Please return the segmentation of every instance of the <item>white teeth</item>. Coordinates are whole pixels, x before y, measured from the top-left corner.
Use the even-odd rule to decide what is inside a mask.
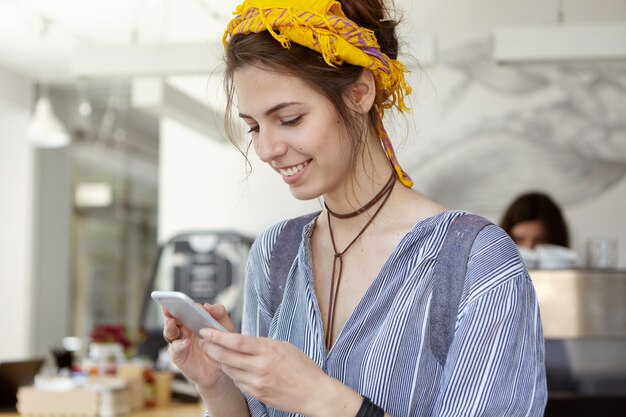
[[[302,170],[308,163],[309,162],[305,162],[285,169],[280,169],[280,171],[281,175],[286,176],[291,176],[296,174]]]

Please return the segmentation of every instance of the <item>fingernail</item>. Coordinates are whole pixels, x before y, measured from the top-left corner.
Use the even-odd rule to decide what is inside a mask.
[[[210,339],[212,334],[212,332],[211,330],[207,328],[202,328],[199,333],[201,337],[205,338],[206,339]]]

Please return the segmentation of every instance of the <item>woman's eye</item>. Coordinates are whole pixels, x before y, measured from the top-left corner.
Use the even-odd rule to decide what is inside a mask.
[[[257,126],[250,126],[248,131],[247,133],[249,134],[254,132],[258,132],[259,131],[259,127]]]
[[[292,126],[296,125],[301,121],[303,116],[301,115],[292,119],[286,120],[282,120],[281,123],[284,126]]]

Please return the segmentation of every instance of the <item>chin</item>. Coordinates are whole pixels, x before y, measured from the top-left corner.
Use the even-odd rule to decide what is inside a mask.
[[[305,201],[316,199],[323,194],[314,190],[303,188],[305,187],[290,187],[290,191],[293,197],[298,200]]]

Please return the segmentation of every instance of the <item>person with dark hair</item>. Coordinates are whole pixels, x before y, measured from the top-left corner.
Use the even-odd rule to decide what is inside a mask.
[[[249,147],[278,174],[296,199],[321,199],[323,207],[320,213],[279,222],[257,237],[249,255],[241,333],[235,332],[223,306],[204,304],[204,308],[231,332],[206,328],[195,334],[167,312],[163,335],[169,343],[169,358],[196,386],[211,417],[232,416],[495,416],[542,416],[547,398],[540,314],[531,281],[513,242],[502,229],[473,214],[445,208],[412,189],[413,182],[400,166],[382,120],[388,110],[406,111],[405,98],[411,91],[404,79],[405,69],[397,59],[396,23],[382,0],[245,0],[237,9],[225,32],[227,119],[231,125],[236,114],[248,127],[249,143],[240,144],[230,128],[229,135],[245,156]]]
[[[517,245],[529,249],[533,249],[540,244],[550,244],[565,247],[570,247],[568,229],[560,208],[547,194],[539,192],[530,192],[517,197],[506,210],[500,222],[500,226],[509,234]]]

